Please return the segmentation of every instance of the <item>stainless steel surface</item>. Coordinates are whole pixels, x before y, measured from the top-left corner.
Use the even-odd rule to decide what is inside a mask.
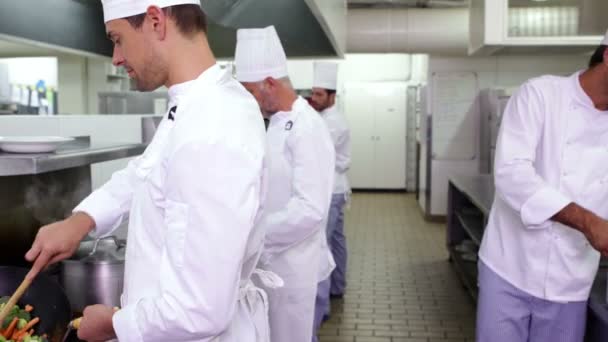
[[[138,144],[92,144],[82,140],[78,139],[74,142],[63,146],[54,153],[48,154],[18,154],[0,153],[0,176],[9,176],[32,175],[93,164],[101,162],[125,158],[135,156],[142,154],[145,149],[146,145],[142,143]]]
[[[168,94],[166,91],[150,92],[144,92],[128,91],[126,92],[102,92],[98,93],[99,103],[99,114],[155,114],[155,100],[160,99],[168,100]]]
[[[416,153],[417,143],[416,130],[417,132],[416,119],[418,115],[419,105],[418,96],[419,86],[409,86],[407,90],[407,106],[406,143],[406,189],[410,192],[415,192],[417,187],[417,181],[416,177],[418,166],[418,162]]]
[[[73,257],[61,263],[60,282],[64,288],[72,306],[72,310],[76,312],[82,312],[86,306],[94,304],[102,304],[115,307],[120,307],[120,298],[123,288],[125,252],[125,242],[117,239],[116,237],[111,236],[106,238],[82,242],[78,250]]]
[[[349,0],[347,1],[349,8],[384,8],[388,7],[390,8],[394,7],[419,8],[448,8],[465,7],[469,6],[469,0]]]
[[[280,37],[284,48],[288,57],[317,57],[322,56],[326,57],[340,55],[342,51],[337,51],[316,14],[305,0],[228,0],[221,1],[212,0],[202,0],[201,5],[210,20],[210,25],[208,34],[215,56],[232,58],[234,54],[234,49],[236,42],[236,29],[241,28],[263,27],[274,25]]]
[[[483,213],[485,215],[489,215],[494,198],[495,190],[493,177],[490,175],[485,175],[465,176],[459,175],[450,177],[450,182],[469,198]]]

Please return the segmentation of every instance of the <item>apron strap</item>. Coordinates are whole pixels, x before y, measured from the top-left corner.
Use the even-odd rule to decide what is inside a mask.
[[[284,286],[284,282],[282,278],[280,278],[277,274],[273,272],[260,269],[254,269],[253,274],[257,275],[264,286],[268,288],[273,289],[281,288]]]

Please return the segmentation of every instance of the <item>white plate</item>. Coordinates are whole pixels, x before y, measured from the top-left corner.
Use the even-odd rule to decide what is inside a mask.
[[[60,137],[56,136],[18,136],[14,137],[0,137],[0,149],[6,152],[17,153],[50,153],[56,151],[60,145],[74,140],[73,138]]]

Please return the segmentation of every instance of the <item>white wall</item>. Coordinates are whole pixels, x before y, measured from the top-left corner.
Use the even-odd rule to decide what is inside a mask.
[[[108,91],[120,91],[124,90],[126,86],[123,82],[128,83],[128,79],[120,79],[118,78],[108,79],[108,69],[111,64],[109,60],[87,58],[87,72],[88,104],[86,113],[91,114],[99,113],[99,100],[98,93]]]
[[[88,105],[89,99],[87,79],[87,71],[86,58],[84,57],[69,55],[63,55],[58,58],[58,104],[59,114],[88,114]]]
[[[44,80],[47,87],[57,87],[58,81],[57,58],[53,57],[35,57],[31,58],[10,58],[0,59],[0,63],[8,65],[9,75],[9,82],[13,84],[33,86],[40,80]]]
[[[432,96],[432,73],[476,72],[479,84],[479,89],[494,87],[505,87],[510,88],[519,86],[528,79],[545,74],[568,75],[585,67],[588,57],[584,56],[508,56],[486,57],[432,57],[429,61],[429,85],[427,95]],[[450,174],[476,174],[478,170],[479,157],[473,160],[433,160],[431,174],[432,179],[431,190],[431,215],[446,215],[448,179]],[[432,108],[433,98],[428,98]],[[472,105],[475,98],[470,98]]]
[[[406,90],[408,85],[426,82],[428,66],[428,55],[392,54],[347,54],[345,59],[335,60],[339,64],[338,87],[338,106],[344,110],[345,115],[351,126],[352,147],[351,184],[354,188],[392,188],[399,189],[405,187],[405,163],[406,149],[405,142]],[[314,60],[300,60],[288,61],[289,76],[295,88],[304,90],[313,88]],[[379,164],[384,170],[399,170],[391,173],[392,177],[384,177],[382,173],[372,167]],[[399,95],[389,99],[380,100],[384,95],[377,92],[393,94],[397,91]],[[375,112],[385,118],[380,122],[374,123]],[[382,139],[370,145],[370,136],[378,136]],[[380,158],[388,155],[399,156],[394,158]],[[387,115],[391,117],[389,123],[384,121]],[[376,158],[384,162],[375,163]],[[392,182],[386,182],[388,178],[392,179]],[[382,105],[392,107],[385,109]],[[395,114],[403,116],[395,118]],[[396,139],[396,135],[400,135],[400,139]]]
[[[108,74],[107,67],[110,62],[108,59],[99,59],[68,55],[63,55],[58,57],[58,72],[59,110],[59,114],[93,114],[98,113],[98,93],[102,91],[121,91],[123,88],[122,82],[128,82],[115,78],[110,80],[107,75]]]
[[[344,85],[349,82],[375,82],[398,81],[418,81],[426,79],[427,61],[427,55],[391,54],[347,54],[345,59],[338,59],[330,60],[339,63],[339,68],[338,85],[339,90],[344,89]],[[298,60],[289,60],[288,65],[289,75],[293,84],[296,89],[308,89],[312,88],[313,80],[313,66],[314,60],[304,59]]]

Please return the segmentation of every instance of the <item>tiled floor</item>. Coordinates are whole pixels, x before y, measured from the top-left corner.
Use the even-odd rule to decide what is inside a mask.
[[[474,306],[447,260],[448,255],[445,246],[445,224],[429,224],[423,220],[413,195],[359,193],[354,195],[351,207],[346,213],[346,232],[349,245],[349,264],[347,293],[343,300],[333,300],[332,305],[332,318],[323,325],[319,333],[321,342],[396,342],[473,341],[475,316]]]

